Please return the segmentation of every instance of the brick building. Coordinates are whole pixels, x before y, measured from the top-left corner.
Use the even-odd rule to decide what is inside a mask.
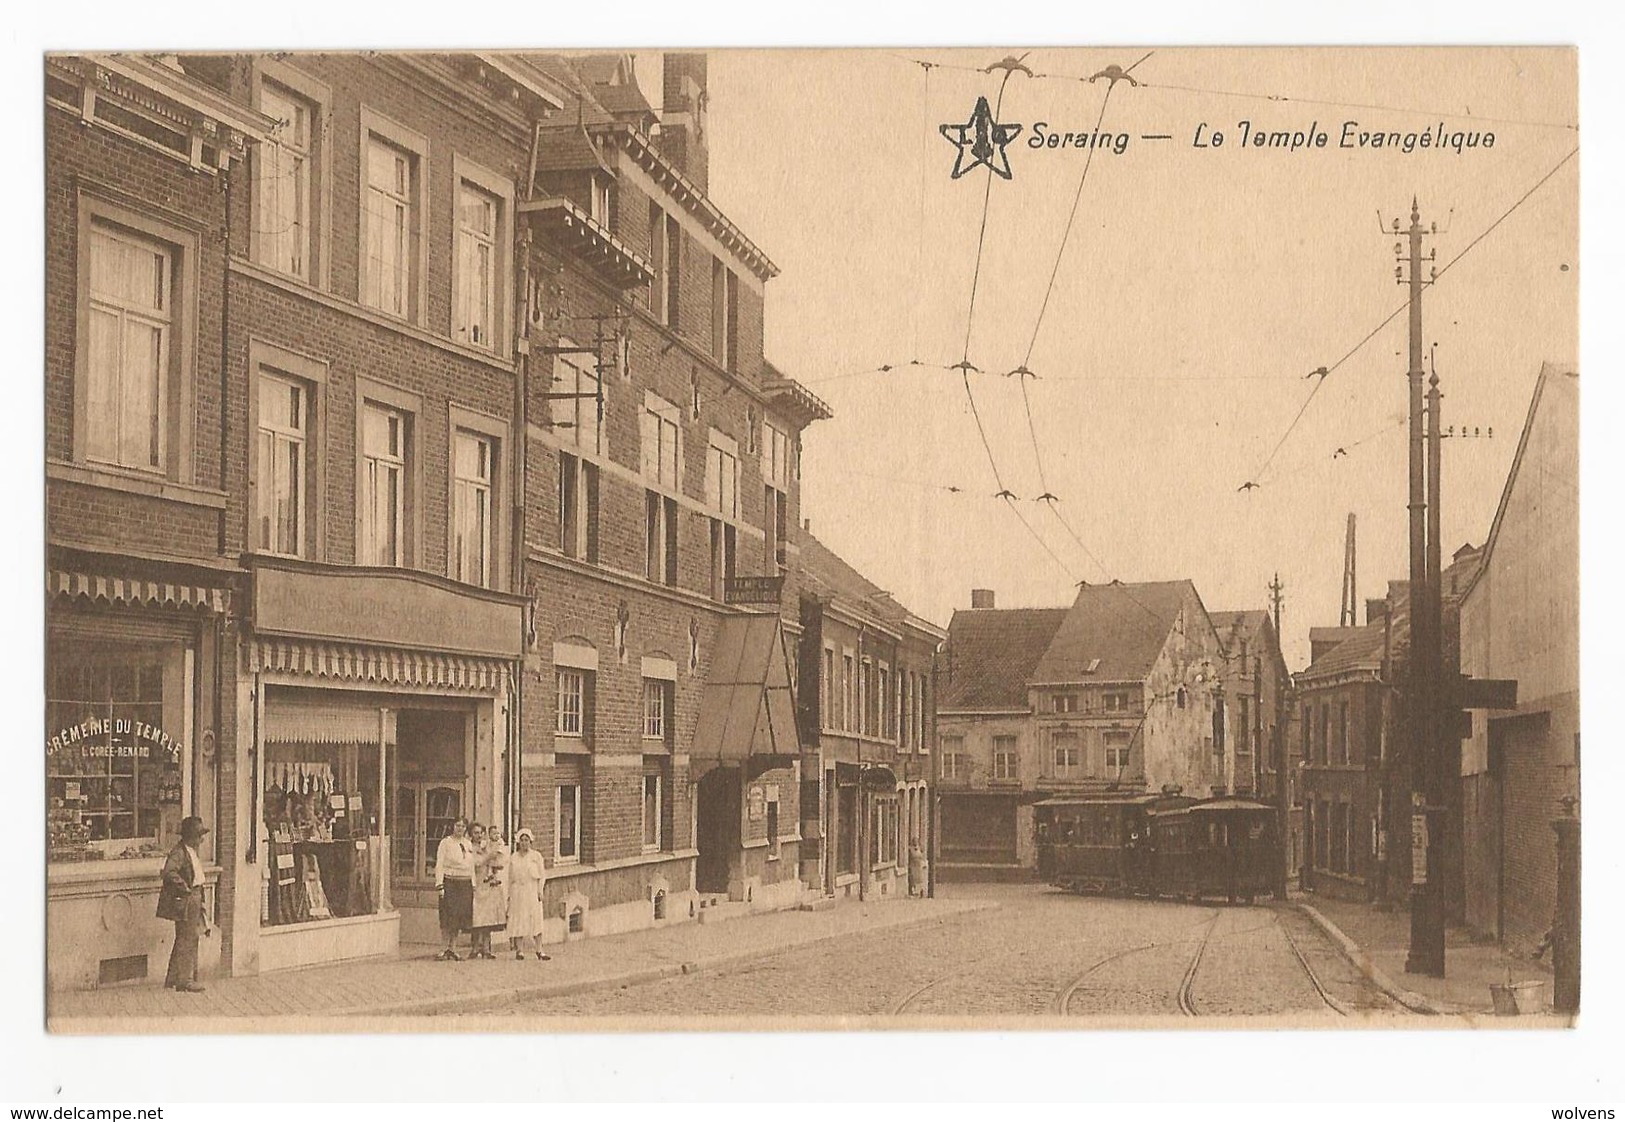
[[[929,848],[934,714],[932,675],[936,651],[947,633],[909,612],[804,529],[801,538],[801,620],[799,707],[803,744],[816,747],[803,764],[804,774],[816,767],[816,777],[804,783],[801,816],[803,879],[829,896],[865,896],[905,892],[910,848]]]
[[[533,614],[525,658],[518,818],[549,840],[548,922],[558,937],[674,922],[708,909],[761,909],[799,904],[804,896],[800,839],[805,772],[793,708],[799,593],[800,433],[829,409],[763,357],[764,287],[778,269],[707,197],[706,68],[703,54],[667,55],[659,113],[642,100],[625,57],[529,58],[508,64],[564,90],[566,109],[536,131],[533,183],[521,194],[529,348],[519,401],[525,433],[523,564]],[[645,129],[659,119],[658,141]]]
[[[704,906],[768,907],[800,902],[801,747],[794,711],[801,430],[828,407],[762,358],[763,286],[777,269],[706,197],[704,56],[668,56],[660,111],[643,101],[628,56],[292,54],[172,59],[52,58],[47,66],[49,673],[52,984],[78,985],[146,976],[169,931],[150,917],[160,854],[186,811],[212,823],[210,891],[222,936],[205,969],[247,973],[384,952],[434,933],[433,852],[457,816],[534,831],[550,866],[546,938],[688,919]]]
[[[1071,608],[998,610],[989,591],[975,590],[970,611],[957,611],[950,623],[944,671],[939,679],[938,721],[941,822],[940,875],[958,877],[1024,875],[1037,867],[1033,803],[1048,796],[1155,792],[1171,786],[1202,797],[1226,790],[1226,738],[1223,703],[1224,646],[1190,581],[1082,586]]]
[[[1556,843],[1551,821],[1564,813],[1560,800],[1580,796],[1579,764],[1578,373],[1571,367],[1547,363],[1539,374],[1515,457],[1484,550],[1483,567],[1465,589],[1459,614],[1462,671],[1478,678],[1517,680],[1517,710],[1473,712],[1472,736],[1462,744],[1462,780],[1466,923],[1475,931],[1523,951],[1537,946],[1552,924],[1556,900]]]
[[[160,869],[184,815],[198,814],[218,827],[202,846],[210,907],[228,910],[237,891],[230,812],[237,780],[234,709],[237,638],[231,613],[242,598],[236,562],[246,532],[233,501],[235,440],[223,344],[228,255],[241,245],[248,226],[235,202],[247,188],[247,153],[272,122],[200,81],[175,61],[123,56],[49,57],[45,65],[46,213],[45,322],[47,969],[52,988],[108,984],[164,970],[172,926],[155,918]],[[219,967],[219,940],[199,948],[205,972]]]

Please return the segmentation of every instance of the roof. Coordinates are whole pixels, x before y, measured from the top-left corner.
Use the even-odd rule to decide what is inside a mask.
[[[947,671],[939,683],[938,706],[941,710],[1027,708],[1027,683],[1069,611],[1065,608],[1034,609],[975,609],[955,611],[949,627]]]
[[[877,621],[896,627],[904,625],[910,614],[884,589],[874,583],[827,547],[809,532],[804,530],[800,536],[800,562],[804,589],[822,597],[839,599],[849,609],[868,614]]]
[[[796,756],[800,750],[795,718],[788,653],[778,614],[749,614],[723,618],[714,643],[710,669],[698,715],[691,754],[696,759],[742,760],[754,756]]]
[[[789,414],[802,428],[814,421],[833,417],[833,411],[828,404],[799,382],[785,374],[772,363],[764,359],[762,366],[762,389],[765,396],[783,412]]]
[[[1308,681],[1356,672],[1380,672],[1383,666],[1386,643],[1386,626],[1380,622],[1358,627],[1336,629],[1348,633],[1343,640],[1296,676],[1301,681]]]
[[[1503,520],[1519,475],[1534,423],[1547,386],[1551,380],[1561,376],[1578,380],[1578,371],[1570,364],[1548,362],[1543,363],[1537,379],[1514,458],[1510,467],[1490,530],[1479,558],[1482,563],[1470,577],[1460,584],[1460,594],[1464,597],[1477,582],[1479,576],[1487,566],[1487,560],[1497,545]]]
[[[1178,614],[1195,592],[1190,580],[1128,584],[1083,585],[1048,648],[1033,670],[1032,680],[1041,682],[1138,681],[1146,677],[1164,646]]]

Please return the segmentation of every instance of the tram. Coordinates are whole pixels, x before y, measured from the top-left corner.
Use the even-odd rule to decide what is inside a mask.
[[[1224,797],[1201,800],[1179,795],[1164,794],[1098,798],[1055,797],[1036,803],[1039,874],[1044,881],[1075,892],[1194,899],[1214,898],[1248,902],[1273,890],[1275,863],[1280,860],[1275,808],[1247,799]]]

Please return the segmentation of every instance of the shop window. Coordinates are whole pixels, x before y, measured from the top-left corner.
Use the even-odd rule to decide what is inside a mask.
[[[837,800],[836,814],[838,823],[836,852],[838,873],[847,874],[856,872],[858,853],[857,842],[860,819],[858,788],[854,785],[837,786]]]
[[[556,787],[555,810],[556,833],[554,855],[557,863],[575,863],[581,859],[581,801],[582,791],[580,783],[561,783]]]
[[[99,637],[54,639],[48,652],[46,749],[48,857],[50,863],[98,858],[157,857],[167,852],[178,839],[179,822],[189,808],[188,708],[192,699],[190,656],[182,643],[126,643]]]

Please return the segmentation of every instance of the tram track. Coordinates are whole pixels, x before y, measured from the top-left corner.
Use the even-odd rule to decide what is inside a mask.
[[[1055,1014],[1059,1016],[1070,1016],[1070,1007],[1076,993],[1089,978],[1105,967],[1133,955],[1156,949],[1181,945],[1190,940],[1156,941],[1131,947],[1099,959],[1058,991],[1054,1007]],[[1201,941],[1197,954],[1198,961],[1222,914],[1221,910],[1215,909],[1211,917],[1205,917],[1190,927],[1207,925],[1208,929]],[[1194,973],[1194,963],[1181,986],[1181,1009],[1184,1010],[1183,997],[1185,989]]]
[[[1200,1015],[1195,1003],[1193,991],[1197,974],[1208,946],[1223,914],[1220,910],[1215,912],[1183,976],[1176,999],[1180,1011],[1188,1016],[1195,1017]]]
[[[1275,918],[1277,926],[1283,935],[1289,948],[1321,1000],[1338,1015],[1348,1017],[1351,1009],[1343,1002],[1331,996],[1303,953],[1288,927],[1277,914]]]

